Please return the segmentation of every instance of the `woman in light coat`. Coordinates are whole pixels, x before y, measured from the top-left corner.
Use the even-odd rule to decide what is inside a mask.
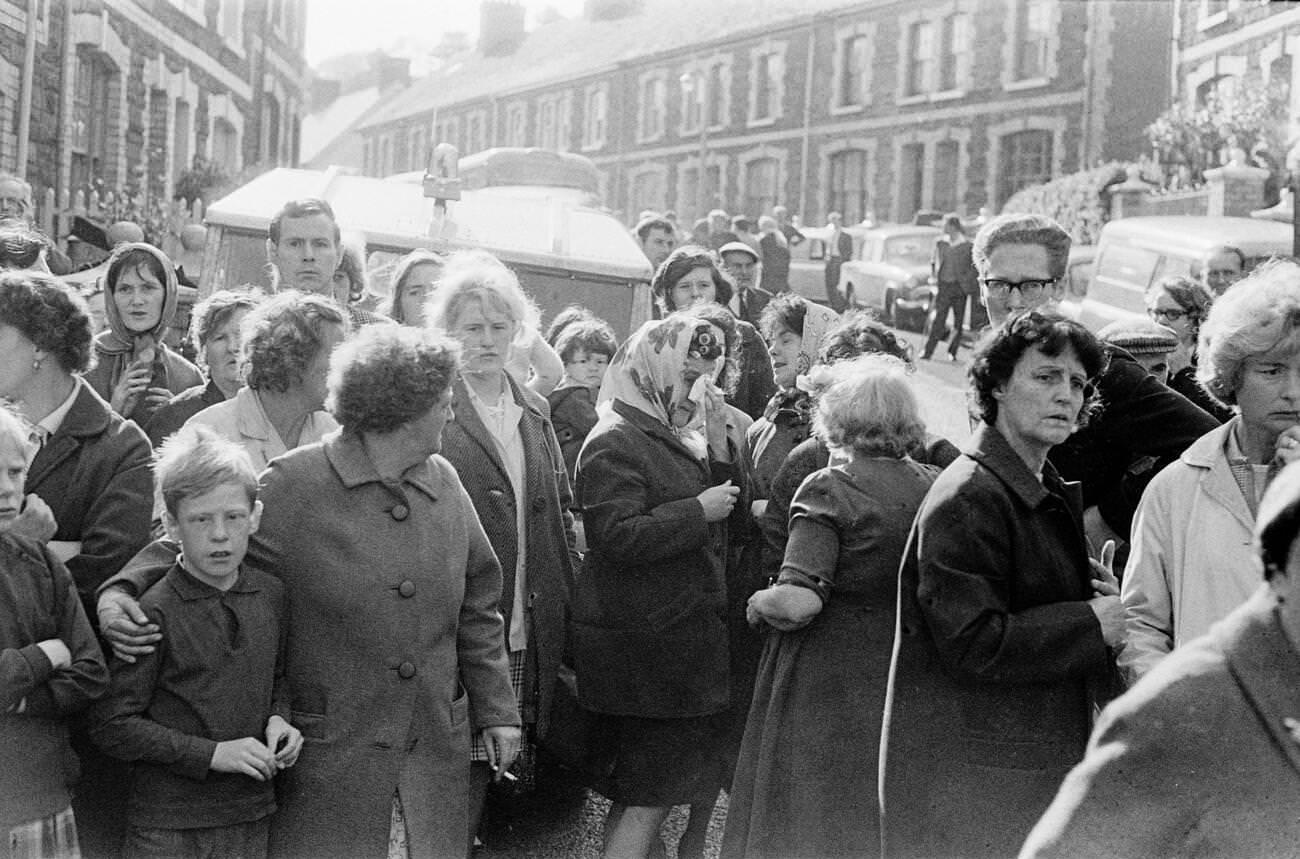
[[[1148,672],[1175,647],[1202,634],[1250,596],[1259,583],[1251,565],[1251,535],[1257,506],[1272,475],[1282,465],[1300,456],[1300,264],[1279,260],[1261,267],[1217,299],[1200,331],[1198,378],[1205,389],[1238,412],[1231,421],[1201,437],[1148,484],[1138,508],[1121,593],[1125,608],[1128,643],[1119,661],[1130,683]]]

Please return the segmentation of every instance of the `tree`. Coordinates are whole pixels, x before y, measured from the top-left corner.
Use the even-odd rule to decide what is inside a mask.
[[[1283,123],[1287,113],[1285,89],[1276,83],[1267,87],[1251,86],[1241,87],[1231,98],[1212,94],[1206,98],[1203,105],[1193,109],[1178,103],[1160,115],[1146,130],[1146,134],[1167,174],[1180,172],[1193,184],[1203,183],[1205,171],[1221,165],[1236,148],[1249,155],[1262,146],[1276,157],[1285,151],[1285,129]]]
[[[223,190],[230,184],[230,178],[220,164],[208,160],[201,155],[195,155],[191,167],[180,175],[176,181],[173,197],[177,199],[183,199],[187,205],[192,205],[196,199],[203,199],[206,203],[213,198],[214,194]]]

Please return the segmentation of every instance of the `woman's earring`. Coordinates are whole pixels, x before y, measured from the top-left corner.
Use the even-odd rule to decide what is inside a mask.
[[[42,366],[42,362],[40,358],[34,358],[32,368],[34,372],[39,372]]]

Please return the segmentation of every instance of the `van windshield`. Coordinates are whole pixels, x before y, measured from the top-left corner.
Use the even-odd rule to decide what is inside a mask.
[[[1151,283],[1160,255],[1150,250],[1116,243],[1105,246],[1097,263],[1096,278],[1132,285],[1144,290]]]

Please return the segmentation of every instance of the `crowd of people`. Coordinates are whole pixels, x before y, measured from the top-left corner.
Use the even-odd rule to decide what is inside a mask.
[[[16,857],[451,857],[492,836],[483,809],[494,781],[549,789],[542,760],[558,761],[610,801],[602,851],[612,859],[664,856],[661,828],[674,805],[691,807],[676,856],[703,857],[714,803],[728,794],[722,857],[1236,856],[1294,853],[1300,733],[1300,466],[1300,263],[1268,261],[1230,285],[1170,277],[1147,295],[1150,318],[1097,334],[1056,312],[1071,239],[1048,217],[1004,214],[969,237],[954,214],[936,251],[937,318],[957,359],[967,303],[977,297],[989,320],[968,362],[971,438],[960,448],[925,427],[910,346],[870,313],[807,301],[784,284],[794,229],[784,209],[738,225],[716,211],[694,242],[652,212],[633,231],[654,267],[655,316],[620,342],[611,324],[574,305],[543,321],[519,276],[489,253],[415,251],[396,265],[385,304],[369,295],[364,252],[348,245],[324,200],[292,200],[270,221],[269,283],[211,293],[193,311],[188,351],[168,337],[179,302],[176,265],[139,240],[118,244],[103,271],[105,327],[96,331],[82,296],[48,270],[48,242],[20,219],[0,221],[0,689],[0,824]]]

